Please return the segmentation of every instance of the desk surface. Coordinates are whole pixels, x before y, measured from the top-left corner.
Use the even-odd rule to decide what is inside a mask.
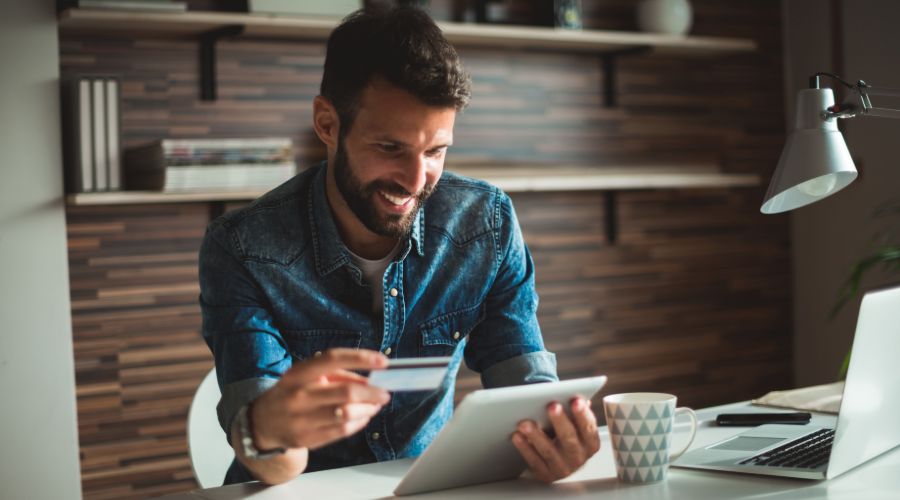
[[[608,434],[604,427],[601,431],[602,448],[577,474],[549,486],[526,478],[429,493],[406,498],[447,499],[494,498],[502,499],[599,498],[633,500],[642,499],[689,499],[697,500],[735,498],[775,500],[804,499],[856,500],[863,498],[870,500],[897,499],[900,489],[900,447],[828,482],[698,471],[675,468],[670,469],[668,481],[649,485],[630,485],[617,482]],[[377,499],[394,498],[392,491],[410,466],[412,458],[305,474],[286,484],[268,487],[253,483],[200,490],[164,497],[170,500],[229,500],[243,498],[266,500],[308,498],[353,499]],[[743,403],[700,410],[698,414],[702,423],[691,449],[707,445],[746,429],[716,427],[713,422],[715,414],[728,411],[772,411]],[[835,416],[814,413],[813,425],[834,426]],[[686,423],[678,421],[673,445],[678,446],[679,439],[686,439],[689,428]]]

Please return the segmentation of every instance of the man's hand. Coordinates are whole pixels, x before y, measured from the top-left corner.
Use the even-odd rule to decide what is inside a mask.
[[[572,418],[568,416],[559,402],[553,402],[546,408],[556,437],[551,438],[534,422],[530,420],[520,422],[511,438],[512,442],[524,459],[537,480],[549,483],[568,476],[575,472],[592,456],[600,449],[600,443],[596,419],[590,408],[590,401],[582,398],[576,398],[571,401]]]
[[[271,484],[283,482],[293,478],[305,469],[310,449],[315,449],[353,434],[363,429],[369,421],[391,398],[386,390],[367,385],[366,378],[350,371],[354,369],[369,370],[387,367],[388,359],[377,351],[338,348],[325,351],[322,355],[297,364],[285,373],[278,383],[252,403],[250,418],[255,445],[262,450],[281,447],[288,449],[287,454],[265,461],[241,460],[261,480]]]

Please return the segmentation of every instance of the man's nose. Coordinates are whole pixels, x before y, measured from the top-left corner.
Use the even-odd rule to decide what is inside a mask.
[[[401,173],[398,179],[399,184],[411,194],[416,195],[421,192],[426,183],[428,163],[426,158],[422,155],[416,154],[411,154],[405,159]]]

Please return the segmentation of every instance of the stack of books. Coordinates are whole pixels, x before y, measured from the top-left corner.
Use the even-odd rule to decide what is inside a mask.
[[[87,192],[117,190],[121,189],[120,140],[120,103],[119,80],[114,77],[85,77],[74,79],[63,84],[61,97],[63,120],[63,145],[66,168],[66,182],[68,192]]]
[[[304,16],[322,16],[340,19],[354,11],[363,7],[365,2],[361,0],[306,0],[302,1],[292,0],[247,0],[247,9],[250,13],[299,15]]]
[[[148,190],[168,192],[225,190],[260,190],[272,188],[294,176],[297,171],[292,142],[290,138],[256,138],[252,139],[163,139],[142,147],[128,149],[124,154],[126,190]]]

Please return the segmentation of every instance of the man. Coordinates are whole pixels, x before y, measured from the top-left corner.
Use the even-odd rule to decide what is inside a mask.
[[[455,115],[469,103],[469,82],[455,51],[429,17],[413,7],[357,14],[348,17],[329,38],[320,96],[313,101],[315,131],[327,147],[327,161],[299,175],[244,208],[211,223],[199,257],[204,336],[215,357],[222,397],[217,411],[238,457],[226,476],[226,484],[257,479],[276,485],[303,472],[415,456],[425,449],[453,412],[453,382],[462,358],[491,387],[557,380],[554,355],[544,350],[536,315],[533,267],[508,196],[487,183],[442,172],[447,148],[452,144]],[[599,449],[596,422],[586,400],[572,400],[572,418],[556,402],[547,407],[555,436],[550,437],[529,420],[510,430],[511,438],[538,479],[549,482],[571,474]],[[389,358],[451,355],[450,374],[439,390],[388,394],[353,371],[385,367]]]

